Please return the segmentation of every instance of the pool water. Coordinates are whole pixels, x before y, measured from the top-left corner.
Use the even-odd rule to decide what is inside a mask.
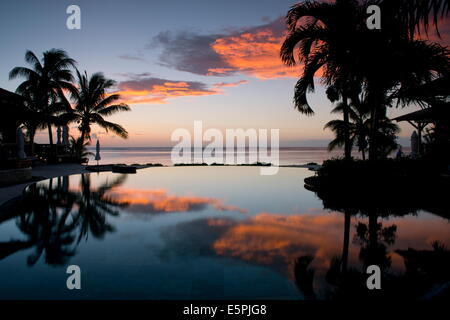
[[[303,187],[303,179],[313,173],[303,168],[281,168],[275,176],[260,176],[258,167],[172,167],[142,169],[136,174],[95,173],[56,178],[39,182],[24,191],[24,200],[16,205],[15,213],[3,218],[0,211],[0,299],[282,299],[329,298],[336,295],[341,282],[331,281],[331,272],[346,257],[346,268],[360,275],[364,274],[369,256],[377,258],[383,271],[399,279],[412,270],[404,253],[411,248],[417,253],[433,253],[432,241],[438,241],[435,250],[445,251],[450,244],[450,224],[447,218],[420,209],[405,215],[371,219],[361,214],[346,214],[324,208],[323,201]],[[67,290],[68,265],[78,265],[81,270],[81,290]],[[306,270],[302,261],[308,261]]]

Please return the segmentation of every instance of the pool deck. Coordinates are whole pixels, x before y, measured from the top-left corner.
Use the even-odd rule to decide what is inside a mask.
[[[33,167],[32,172],[32,177],[51,178],[61,176],[84,173],[88,173],[84,166],[79,164],[57,164],[55,165],[45,165]],[[0,187],[0,206],[6,202],[21,195],[25,187],[31,184],[36,182],[36,180],[16,185],[4,187]]]

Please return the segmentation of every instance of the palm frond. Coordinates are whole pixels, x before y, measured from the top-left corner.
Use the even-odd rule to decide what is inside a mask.
[[[25,54],[25,60],[28,64],[32,65],[35,71],[41,73],[42,73],[43,69],[43,67],[40,61],[37,57],[31,50],[27,50]]]
[[[99,126],[103,128],[107,131],[111,131],[122,138],[126,139],[127,137],[128,139],[128,133],[125,128],[118,124],[106,121],[106,120],[101,119],[97,119],[96,122]]]
[[[18,77],[21,77],[29,79],[34,77],[37,78],[40,76],[34,70],[24,67],[16,67],[12,69],[9,74],[9,80],[12,80]]]
[[[328,3],[324,2],[310,1],[308,0],[297,4],[291,7],[287,14],[286,19],[286,23],[290,31],[295,29],[300,19],[305,17],[309,17],[313,19],[313,23],[319,21],[325,24],[328,22],[330,16],[329,14],[332,10],[332,5]]]
[[[127,111],[131,111],[130,107],[128,105],[124,104],[119,104],[115,105],[110,105],[96,112],[99,112],[97,113],[103,116],[107,116],[112,115],[118,112]]]

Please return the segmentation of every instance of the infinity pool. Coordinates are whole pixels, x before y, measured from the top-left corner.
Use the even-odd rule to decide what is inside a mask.
[[[450,225],[448,219],[420,210],[402,216],[375,217],[375,223],[362,213],[349,215],[324,208],[323,201],[303,187],[303,179],[313,173],[301,168],[281,168],[276,176],[261,176],[257,167],[167,167],[144,169],[133,175],[95,173],[56,178],[37,183],[25,190],[23,201],[16,204],[13,214],[0,211],[0,299],[285,299],[328,298],[336,293],[339,282],[330,281],[333,268],[341,270],[343,266],[355,273],[364,274],[368,255],[376,258],[384,271],[399,279],[411,271],[409,249],[419,253],[441,251],[450,245]],[[78,265],[81,269],[81,290],[68,290],[66,285],[68,265]]]

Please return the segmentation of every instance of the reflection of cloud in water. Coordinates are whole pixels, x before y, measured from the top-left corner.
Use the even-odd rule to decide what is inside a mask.
[[[159,213],[182,212],[201,211],[210,206],[219,211],[233,211],[242,213],[246,213],[247,210],[234,206],[224,204],[221,199],[195,196],[178,196],[174,194],[168,194],[166,189],[157,190],[127,189],[125,188],[120,187],[112,189],[108,194],[118,200],[123,201],[129,204],[126,210],[130,212],[143,213]]]
[[[231,257],[246,262],[270,267],[286,274],[294,260],[300,255],[311,254],[316,256],[315,266],[328,267],[329,257],[341,250],[342,236],[343,215],[335,213],[323,215],[287,215],[262,213],[243,221],[237,221],[225,218],[218,218],[200,219],[179,224],[165,229],[161,234],[165,245],[162,256],[167,257],[172,256],[180,257],[213,256]]]
[[[162,229],[160,236],[164,244],[163,248],[160,252],[160,257],[165,259],[174,258],[183,258],[187,259],[205,256],[216,256],[213,245],[228,229],[231,225],[236,223],[231,220],[225,219],[198,219],[181,223]],[[217,224],[210,224],[210,221],[218,221]]]
[[[315,215],[303,214],[286,216],[278,214],[261,213],[243,222],[231,226],[213,245],[215,252],[219,255],[230,256],[258,264],[276,267],[278,269],[285,269],[298,257],[304,255],[315,255],[315,267],[327,267],[330,256],[340,251],[342,235],[343,215],[335,213],[324,215]]]
[[[230,257],[250,263],[267,266],[290,276],[293,262],[297,257],[305,255],[311,255],[315,256],[312,266],[319,276],[323,276],[329,267],[331,259],[342,254],[342,250],[344,231],[344,214],[332,212],[331,213],[286,215],[280,214],[261,213],[242,221],[237,221],[225,218],[217,218],[201,219],[184,223],[165,229],[162,235],[165,244],[164,255],[169,255],[189,257],[202,256],[217,256]],[[379,219],[378,222],[388,225],[395,224],[398,228],[398,240],[393,246],[388,248],[392,256],[398,256],[393,251],[398,248],[404,250],[408,247],[430,249],[430,240],[440,240],[450,245],[449,224],[444,224],[442,219],[434,216],[428,217],[424,215],[417,217],[409,216],[387,221]],[[362,265],[358,258],[360,246],[351,243],[349,255],[349,264],[358,268]],[[356,222],[361,221],[367,223],[367,218],[351,218],[350,242],[354,237]],[[405,267],[394,258],[395,265],[391,266],[400,271]],[[421,228],[424,218],[427,222],[427,228]]]
[[[403,218],[378,220],[385,225],[395,224],[397,227],[397,238],[395,244],[390,251],[397,249],[405,250],[411,248],[418,250],[431,250],[431,242],[438,240],[450,247],[450,224],[447,220],[428,213],[424,213],[417,216],[408,216]],[[391,253],[392,263],[391,268],[404,270],[404,259],[395,253]]]

